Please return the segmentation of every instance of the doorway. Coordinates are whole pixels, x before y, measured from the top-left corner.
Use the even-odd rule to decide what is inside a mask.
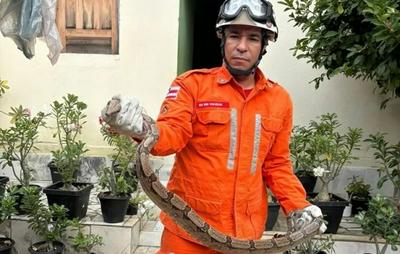
[[[190,69],[209,68],[220,66],[222,62],[220,50],[220,42],[216,35],[215,29],[215,25],[219,10],[220,5],[223,3],[223,0],[180,0],[179,28],[178,51],[178,75]]]

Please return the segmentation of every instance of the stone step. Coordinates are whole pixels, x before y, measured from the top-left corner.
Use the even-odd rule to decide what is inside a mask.
[[[160,248],[156,247],[151,247],[141,246],[136,249],[136,251],[132,254],[155,254],[158,250]]]
[[[160,221],[148,221],[141,232],[140,233],[139,242],[139,246],[156,247],[160,247],[161,235],[164,227]]]

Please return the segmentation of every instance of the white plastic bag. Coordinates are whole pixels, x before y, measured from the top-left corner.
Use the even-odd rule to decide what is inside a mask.
[[[56,12],[57,0],[42,0],[42,6],[43,28],[43,35],[49,49],[48,57],[53,65],[57,62],[59,56],[62,50],[62,45],[59,33],[55,22],[56,18]]]

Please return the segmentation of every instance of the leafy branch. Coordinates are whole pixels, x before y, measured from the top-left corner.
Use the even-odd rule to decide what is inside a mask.
[[[294,26],[300,27],[304,34],[301,38],[297,39],[296,44],[292,49],[298,59],[306,58],[308,63],[312,63],[313,68],[325,68],[324,72],[310,82],[318,89],[325,78],[330,78],[340,73],[350,77],[373,80],[379,93],[387,97],[381,102],[381,108],[385,107],[390,100],[398,99],[400,95],[400,12],[399,1],[385,0],[346,0],[340,1],[318,0],[283,0],[278,2],[285,6],[285,11],[289,13],[290,21],[294,22]]]

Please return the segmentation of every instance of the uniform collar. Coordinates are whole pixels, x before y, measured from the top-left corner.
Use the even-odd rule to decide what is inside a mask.
[[[255,87],[259,90],[265,89],[269,87],[272,87],[273,84],[267,80],[262,72],[259,68],[257,68],[255,73],[256,83]],[[224,85],[230,83],[233,79],[233,77],[229,72],[225,66],[221,66],[218,72],[217,77],[217,81],[219,85]]]

